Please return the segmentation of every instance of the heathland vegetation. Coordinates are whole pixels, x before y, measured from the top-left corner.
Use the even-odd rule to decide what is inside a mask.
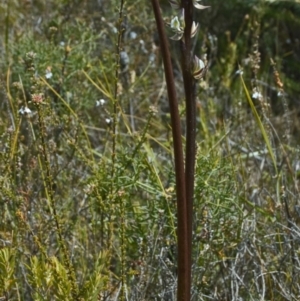
[[[88,300],[176,301],[178,275],[183,271],[178,268],[178,223],[181,214],[177,210],[178,188],[174,162],[174,140],[161,42],[151,3],[156,1],[89,0],[9,0],[0,2],[0,206],[0,301]],[[234,0],[229,1],[203,0],[195,3],[211,7],[203,10],[194,9],[193,18],[199,25],[190,44],[192,53],[200,59],[198,67],[206,69],[197,80],[192,79],[195,88],[196,130],[196,157],[193,205],[192,248],[188,248],[192,255],[191,300],[265,301],[300,300],[300,201],[299,196],[300,152],[299,141],[300,133],[299,86],[300,72],[300,1]],[[169,39],[174,87],[177,93],[183,150],[191,141],[185,136],[189,129],[185,119],[189,109],[185,106],[186,69],[182,70],[182,41]],[[179,13],[166,1],[160,1],[167,36],[171,38],[179,27],[174,18]]]

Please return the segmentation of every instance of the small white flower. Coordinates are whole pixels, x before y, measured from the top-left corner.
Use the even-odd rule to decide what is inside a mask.
[[[53,75],[51,71],[51,66],[48,66],[46,70],[45,78],[46,77],[48,79],[52,78]]]
[[[255,99],[262,99],[262,94],[260,92],[256,91],[252,94],[252,98]]]
[[[46,72],[45,78],[46,77],[48,79],[52,78],[53,74],[50,72]]]
[[[30,114],[33,112],[27,107],[23,107],[23,105],[19,111],[18,111],[21,115],[26,114]]]
[[[66,96],[68,103],[73,96],[72,92],[68,91],[67,90],[66,95]]]
[[[130,62],[129,56],[128,55],[126,51],[121,51],[120,54],[120,61],[121,69],[126,69],[128,66]]]
[[[106,124],[110,125],[109,124],[111,123],[111,119],[110,118],[106,118],[105,120]]]
[[[170,27],[175,30],[178,31],[182,31],[182,28],[180,26],[180,22],[177,16],[173,18],[170,23]]]
[[[155,62],[156,58],[156,55],[153,53],[152,52],[149,56],[149,62],[151,63]]]
[[[107,102],[103,99],[99,99],[101,100],[96,100],[96,106],[102,106]]]
[[[278,91],[277,96],[279,97],[284,96],[284,93],[282,91]]]
[[[143,52],[144,53],[148,53],[147,49],[145,48],[145,44],[144,40],[140,39],[142,40],[139,41],[141,49]]]
[[[136,39],[137,37],[137,33],[133,31],[131,31],[129,35],[130,37],[130,39]]]

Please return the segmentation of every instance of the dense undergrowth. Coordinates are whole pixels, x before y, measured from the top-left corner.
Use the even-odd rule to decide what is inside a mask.
[[[176,212],[174,168],[170,122],[164,77],[153,14],[148,1],[125,1],[123,20],[118,20],[120,3],[116,1],[31,1],[11,0],[0,3],[0,21],[4,29],[0,34],[1,71],[0,92],[0,300],[175,300],[176,286]],[[298,34],[300,5],[298,1],[212,1],[205,2],[212,7],[204,13],[197,12],[196,18],[201,27],[195,40],[195,48],[199,57],[207,57],[209,67],[206,77],[200,81],[197,94],[198,122],[197,141],[198,145],[195,190],[193,238],[193,275],[192,300],[299,300],[300,247],[299,158],[299,76],[300,54]],[[170,40],[172,51],[177,90],[180,98],[180,114],[184,117],[183,87],[177,45]],[[161,2],[164,15],[169,19],[172,13],[166,0]],[[120,36],[122,50],[115,47]],[[120,54],[120,66],[115,65]]]

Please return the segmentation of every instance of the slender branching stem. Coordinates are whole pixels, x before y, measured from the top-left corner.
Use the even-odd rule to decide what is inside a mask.
[[[115,77],[114,90],[113,109],[113,113],[112,134],[112,172],[111,170],[112,174],[111,175],[113,180],[115,170],[116,148],[116,140],[117,118],[117,111],[118,103],[117,105],[118,87],[119,78],[120,60],[120,53],[122,49],[122,34],[123,36],[122,28],[123,14],[124,4],[124,0],[121,0],[120,3],[119,13],[118,26],[118,36],[116,46],[116,60]],[[113,190],[112,188],[111,191]]]
[[[58,242],[62,251],[64,258],[64,263],[66,267],[68,274],[69,280],[71,284],[71,290],[72,296],[75,301],[79,300],[79,290],[76,279],[75,271],[70,259],[69,253],[63,237],[62,230],[55,204],[53,186],[53,180],[51,171],[50,162],[48,158],[48,152],[46,148],[46,142],[44,128],[45,130],[44,118],[41,111],[40,105],[37,105],[38,117],[39,126],[40,130],[41,146],[42,153],[44,161],[46,173],[46,185],[47,195],[49,199],[58,237]]]
[[[120,0],[119,14],[118,25],[118,36],[116,46],[116,59],[115,78],[114,89],[113,112],[113,116],[112,135],[113,139],[112,146],[112,162],[111,179],[111,183],[110,192],[111,198],[114,198],[114,191],[115,189],[114,184],[116,160],[117,126],[118,91],[118,87],[120,71],[120,54],[122,50],[122,42],[123,30],[122,26],[123,20],[124,0]],[[121,243],[121,290],[120,301],[124,301],[126,298],[125,294],[126,286],[126,279],[125,262],[126,258],[125,235],[125,205],[124,196],[120,195],[118,199],[120,205],[121,221],[120,239]],[[108,244],[111,245],[111,243]]]

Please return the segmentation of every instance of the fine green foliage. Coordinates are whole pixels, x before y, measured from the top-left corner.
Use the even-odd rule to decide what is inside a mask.
[[[68,0],[30,1],[12,0],[0,2],[0,20],[3,28],[0,35],[0,300],[11,301],[50,300],[132,300],[176,300],[177,271],[177,217],[173,143],[165,79],[156,27],[150,1],[125,1],[120,18],[120,1],[86,1]],[[299,136],[300,128],[298,107],[300,58],[298,37],[300,2],[296,1],[228,1],[204,0],[200,3],[211,7],[204,12],[195,12],[195,21],[201,23],[192,45],[200,59],[207,60],[208,70],[204,78],[197,82],[196,91],[197,123],[197,147],[193,222],[192,275],[192,300],[273,300],[300,300],[300,269]],[[169,40],[183,132],[186,110],[178,44]],[[175,14],[167,1],[160,1],[163,15],[169,22]]]

